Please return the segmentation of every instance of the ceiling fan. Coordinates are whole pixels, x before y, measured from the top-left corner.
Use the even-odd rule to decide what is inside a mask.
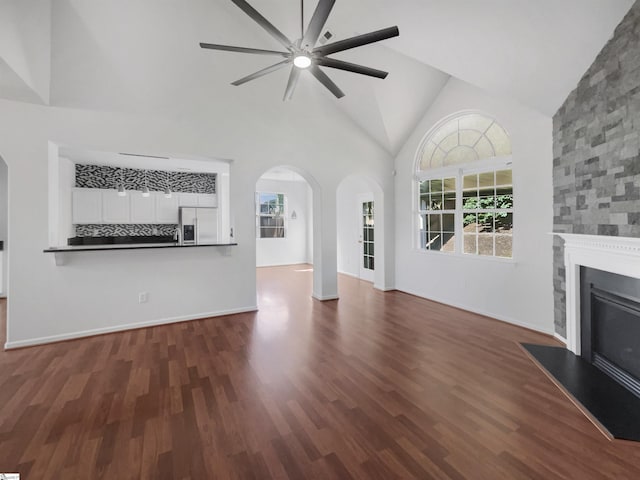
[[[383,71],[328,57],[328,55],[391,38],[399,35],[398,26],[391,27],[316,47],[318,40],[336,0],[319,0],[306,32],[304,30],[304,0],[301,0],[301,38],[293,42],[244,0],[230,0],[255,21],[284,47],[286,51],[269,50],[205,43],[200,43],[200,48],[261,55],[270,55],[284,57],[282,61],[233,82],[232,85],[238,86],[291,65],[292,67],[283,100],[291,100],[301,72],[306,69],[339,99],[345,95],[340,89],[319,67],[327,67],[384,79],[389,73]]]

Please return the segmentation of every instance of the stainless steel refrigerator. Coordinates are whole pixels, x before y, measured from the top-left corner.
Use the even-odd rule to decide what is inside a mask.
[[[186,245],[199,245],[214,244],[219,242],[218,227],[218,208],[192,207],[181,207],[179,210],[179,215],[181,239],[181,244]]]

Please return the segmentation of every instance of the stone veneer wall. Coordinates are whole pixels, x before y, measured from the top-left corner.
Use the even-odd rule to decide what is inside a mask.
[[[607,44],[553,119],[554,152],[553,169],[554,195],[554,231],[564,233],[640,237],[640,1],[637,1],[617,28],[613,37]],[[555,326],[557,334],[566,336],[566,314],[564,256],[562,241],[557,237],[554,242],[554,270]]]

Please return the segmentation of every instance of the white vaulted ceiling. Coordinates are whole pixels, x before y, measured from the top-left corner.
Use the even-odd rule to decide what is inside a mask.
[[[52,105],[202,118],[225,115],[260,117],[266,122],[275,115],[302,118],[316,116],[331,121],[332,115],[341,115],[392,155],[396,153],[452,75],[500,96],[508,97],[551,116],[577,83],[633,2],[628,0],[338,0],[326,26],[334,35],[333,41],[393,25],[399,25],[401,37],[338,54],[340,58],[391,72],[386,81],[330,69],[324,69],[347,95],[338,101],[310,75],[304,75],[291,102],[281,102],[289,71],[283,70],[236,88],[229,83],[279,60],[275,58],[201,50],[199,41],[278,50],[279,44],[228,0],[56,0],[51,2],[51,70],[50,101]],[[251,4],[293,40],[300,36],[299,0],[250,0]],[[317,1],[305,0],[306,19],[310,18]],[[0,96],[10,97],[9,88],[0,91]]]

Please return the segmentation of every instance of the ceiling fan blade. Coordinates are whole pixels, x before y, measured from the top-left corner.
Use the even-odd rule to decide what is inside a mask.
[[[375,69],[331,58],[322,57],[315,60],[317,65],[351,72],[370,76],[383,79],[387,77],[388,72]]]
[[[302,42],[302,48],[313,48],[317,41],[334,5],[336,0],[320,0],[310,22],[307,31],[304,36]]]
[[[291,99],[297,85],[301,70],[293,65],[287,85],[284,96],[283,101],[286,101]]]
[[[399,35],[399,30],[397,26],[394,26],[354,37],[319,47],[313,50],[313,53],[321,55],[328,55],[361,46],[373,43],[397,36]]]
[[[273,37],[285,47],[289,50],[292,50],[292,42],[279,30],[248,3],[244,0],[230,0],[256,22]]]
[[[309,68],[310,72],[328,89],[338,98],[342,98],[345,95],[340,89],[319,67],[315,65],[311,65]]]
[[[282,52],[270,50],[266,50],[260,49],[231,46],[215,44],[204,43],[200,43],[200,47],[204,49],[208,49],[235,52],[252,54],[265,55],[277,55],[287,57],[291,54],[288,52]]]
[[[265,68],[259,71],[233,82],[232,81],[232,85],[237,86],[241,85],[250,81],[278,70],[282,68],[291,63],[289,59],[283,61]]]

